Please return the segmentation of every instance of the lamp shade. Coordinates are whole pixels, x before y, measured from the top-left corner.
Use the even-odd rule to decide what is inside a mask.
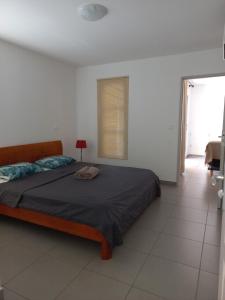
[[[87,144],[86,140],[77,140],[75,146],[77,148],[84,149],[82,148],[87,148]]]

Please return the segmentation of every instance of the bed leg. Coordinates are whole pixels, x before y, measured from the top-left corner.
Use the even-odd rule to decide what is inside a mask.
[[[112,249],[110,245],[107,240],[102,240],[101,245],[101,257],[103,260],[107,260],[112,258]]]

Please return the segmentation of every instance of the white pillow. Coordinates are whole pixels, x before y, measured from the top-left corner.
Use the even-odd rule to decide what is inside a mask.
[[[0,184],[3,183],[7,182],[11,179],[10,178],[9,176],[4,176],[0,175]]]

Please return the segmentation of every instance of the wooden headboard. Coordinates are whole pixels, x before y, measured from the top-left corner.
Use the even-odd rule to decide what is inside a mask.
[[[58,140],[57,141],[53,141],[45,142],[30,144],[14,146],[4,147],[0,148],[0,165],[4,165],[21,162],[33,162],[37,160],[48,156],[55,155],[61,155],[63,152],[62,142]]]

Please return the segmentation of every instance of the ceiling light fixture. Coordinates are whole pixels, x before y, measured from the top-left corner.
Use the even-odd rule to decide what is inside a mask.
[[[108,11],[106,7],[100,4],[94,4],[90,3],[88,4],[84,4],[78,7],[78,14],[84,19],[88,21],[96,21],[104,17],[108,12]]]

